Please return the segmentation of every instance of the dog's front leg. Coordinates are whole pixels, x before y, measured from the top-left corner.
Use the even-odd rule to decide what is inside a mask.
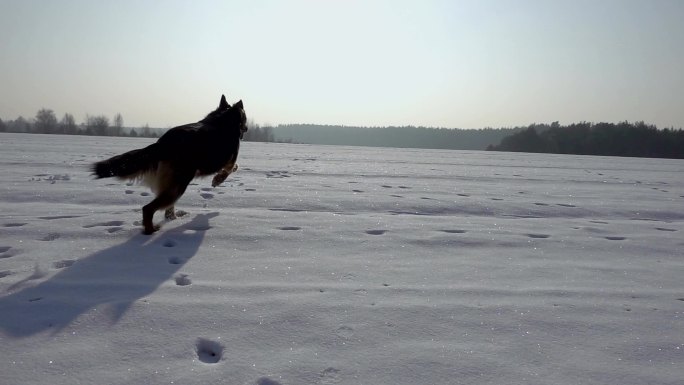
[[[173,220],[177,219],[174,206],[171,206],[165,210],[165,219],[169,220]]]
[[[230,172],[228,168],[224,168],[219,171],[214,177],[212,180],[212,187],[216,187],[225,181],[230,174],[238,170],[238,166],[236,163],[228,166],[230,166]]]

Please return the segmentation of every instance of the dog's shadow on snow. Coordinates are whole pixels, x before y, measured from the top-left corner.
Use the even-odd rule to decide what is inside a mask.
[[[85,318],[110,325],[116,324],[133,303],[155,291],[159,286],[168,281],[196,254],[210,225],[208,221],[219,213],[198,214],[192,221],[153,237],[138,234],[123,243],[95,253],[82,259],[35,286],[24,288],[0,298],[0,330],[11,336],[22,337],[44,332],[57,333],[72,324]]]

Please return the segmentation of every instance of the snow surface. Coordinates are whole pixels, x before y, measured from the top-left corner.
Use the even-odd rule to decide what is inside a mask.
[[[150,143],[149,139],[0,134],[0,384],[9,384],[611,384],[684,384],[684,160],[565,156],[535,154],[243,143],[239,170],[218,188],[210,188],[211,178],[195,180],[176,207],[188,213],[150,237],[140,234],[141,206],[153,199],[146,188],[109,179],[95,180],[88,174],[89,163]]]

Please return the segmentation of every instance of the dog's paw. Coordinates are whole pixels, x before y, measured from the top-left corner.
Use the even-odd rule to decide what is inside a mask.
[[[158,225],[153,225],[155,226],[145,227],[144,228],[142,232],[145,235],[150,235],[152,234],[160,229],[160,226]]]
[[[220,185],[220,184],[224,182],[230,173],[224,169],[220,171],[213,177],[212,182],[212,187],[216,187]]]
[[[173,220],[177,219],[176,213],[174,208],[170,208],[166,210],[165,211],[165,219],[168,220]]]

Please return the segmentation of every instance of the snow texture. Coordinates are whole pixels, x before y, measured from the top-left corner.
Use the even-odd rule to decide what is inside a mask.
[[[141,235],[141,206],[153,199],[145,187],[110,179],[94,180],[87,169],[90,163],[150,143],[149,139],[0,134],[0,384],[219,384],[278,385],[321,384],[683,384],[684,368],[684,164],[683,160],[566,156],[534,154],[242,143],[240,170],[214,189],[210,178],[195,180],[176,206],[185,212],[152,236]]]

